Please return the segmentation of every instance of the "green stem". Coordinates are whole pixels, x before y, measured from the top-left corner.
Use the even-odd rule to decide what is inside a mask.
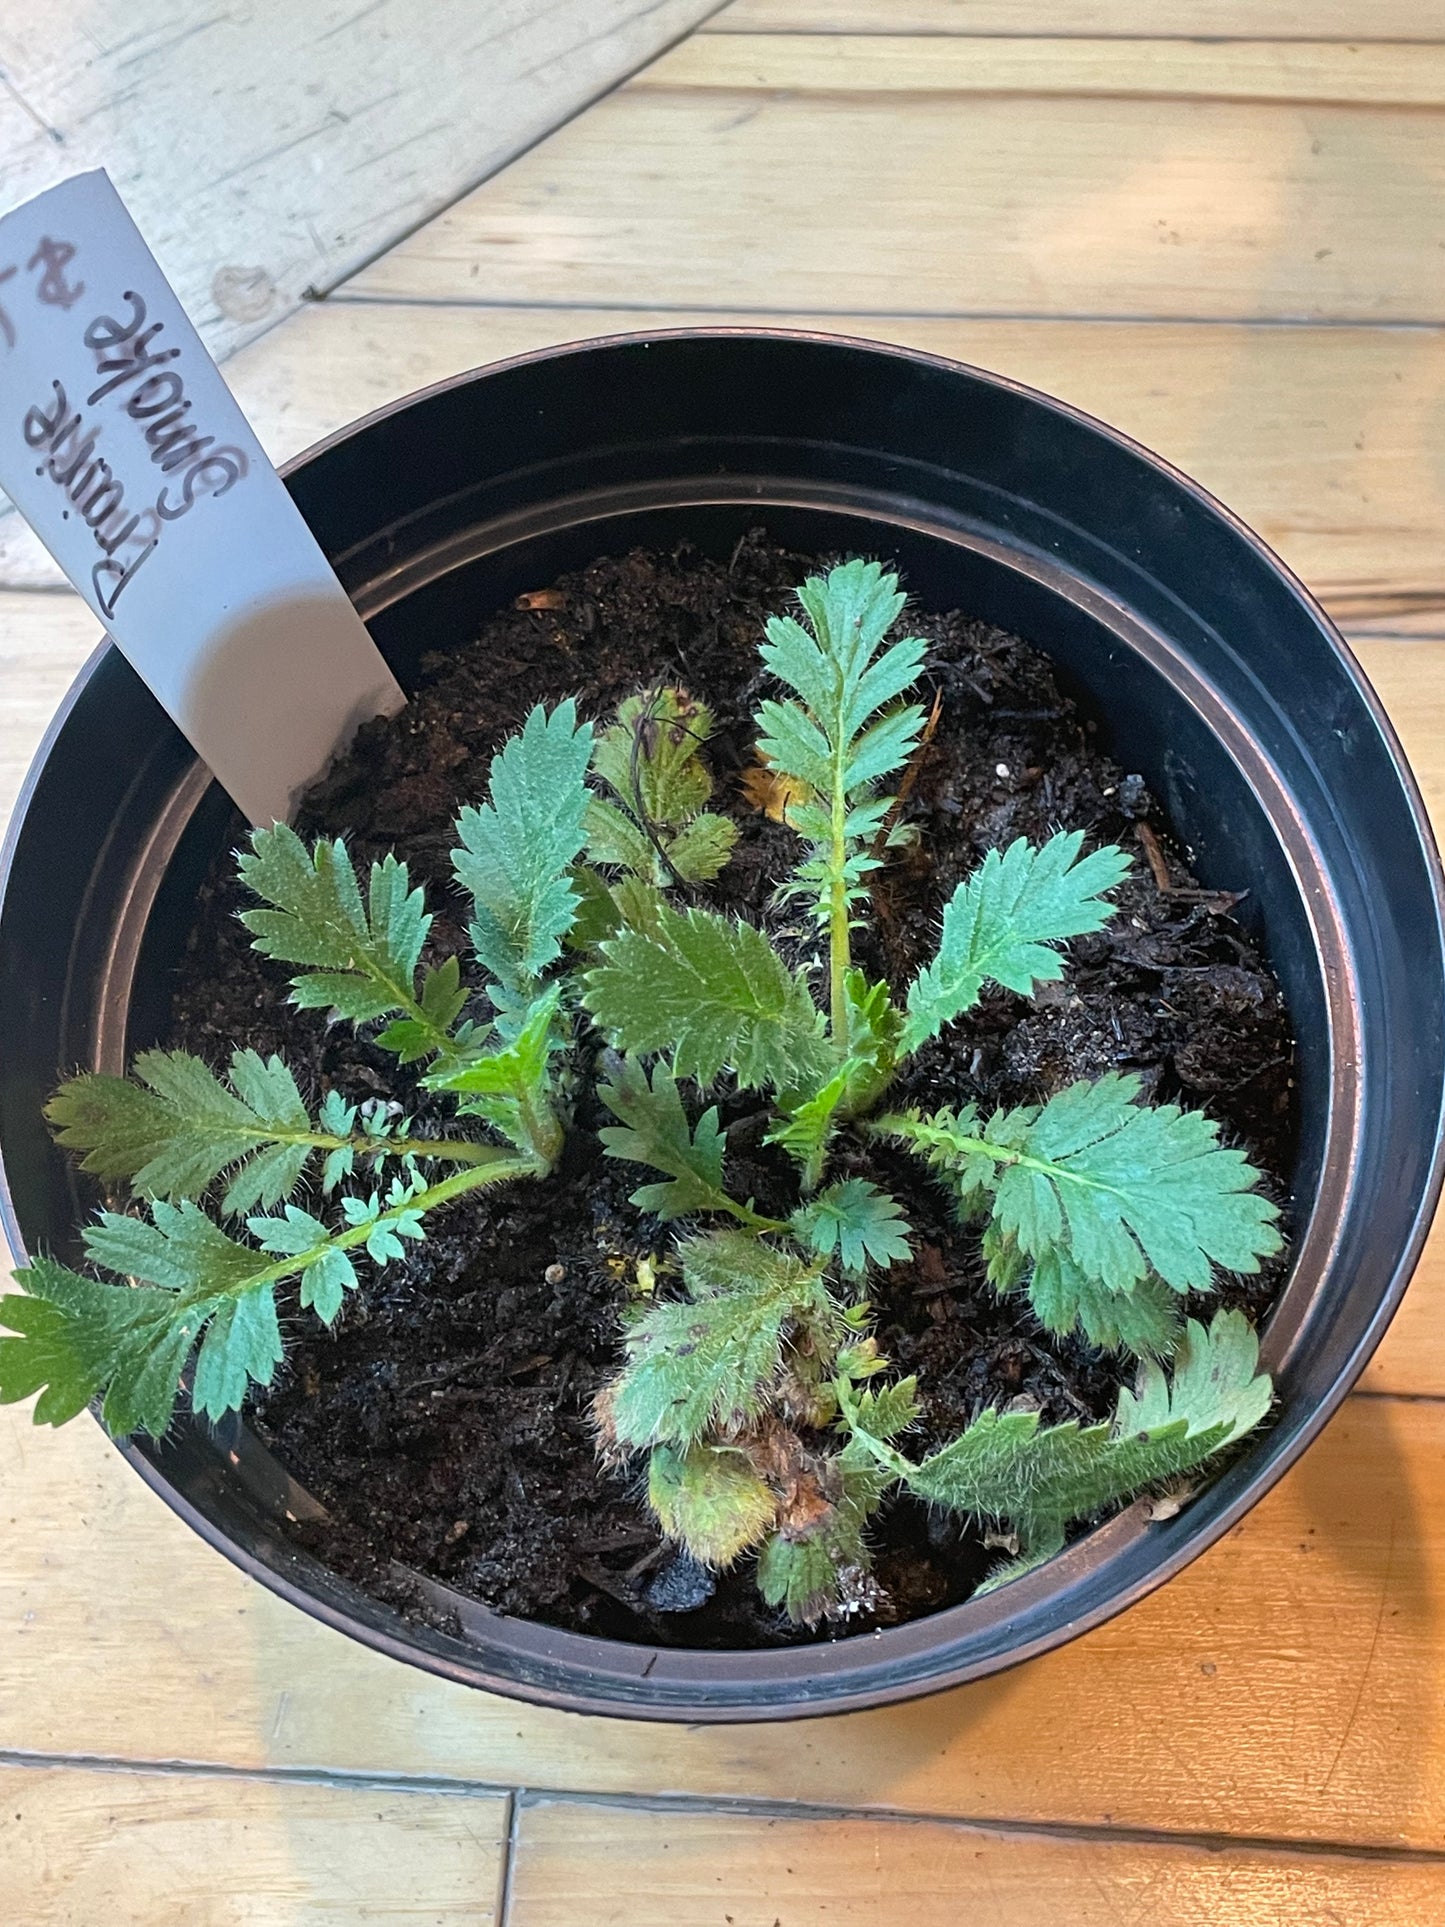
[[[488,1154],[486,1162],[466,1166],[369,1220],[343,1230],[303,1252],[287,1255],[241,1280],[221,1297],[240,1297],[262,1287],[299,1275],[335,1250],[345,1251],[363,1245],[378,1227],[397,1223],[405,1213],[423,1213],[440,1207],[473,1190],[516,1177],[541,1175],[534,1160],[515,1156],[496,1147],[478,1145],[475,1150]],[[210,1291],[200,1296],[213,1299],[217,1295]]]
[[[952,1157],[983,1155],[997,1165],[1014,1166],[1040,1173],[1055,1181],[1105,1193],[1116,1198],[1125,1196],[1115,1186],[1019,1150],[994,1144],[982,1138],[937,1130],[922,1121],[898,1115],[888,1115],[880,1118],[860,1121],[860,1128],[872,1135],[895,1137],[926,1152],[942,1151]]]
[[[850,1028],[845,979],[850,966],[850,922],[846,879],[847,847],[846,831],[847,797],[843,789],[841,745],[835,759],[831,817],[829,925],[830,969],[830,1014],[833,1039],[840,1056],[847,1057],[850,1047]]]
[[[358,1157],[377,1156],[403,1157],[409,1155],[464,1165],[485,1165],[494,1159],[497,1147],[479,1141],[381,1136],[363,1133],[341,1136],[315,1131],[275,1129],[268,1133],[270,1140],[278,1144],[304,1145],[325,1152],[351,1148]],[[236,1135],[254,1143],[251,1134],[238,1130]]]

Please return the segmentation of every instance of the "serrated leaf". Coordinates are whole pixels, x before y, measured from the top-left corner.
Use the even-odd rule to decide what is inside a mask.
[[[700,753],[713,732],[711,709],[674,685],[629,697],[619,707],[616,720],[599,738],[594,764],[597,773],[622,800],[626,808],[661,829],[678,830],[702,809],[712,794],[712,778]]]
[[[680,912],[658,902],[647,929],[625,929],[602,946],[603,963],[586,975],[584,998],[589,1010],[617,1047],[628,1052],[672,1051],[675,1073],[709,1085],[726,1066],[744,1088],[808,1088],[824,1081],[832,1068],[822,1020],[805,982],[791,972],[758,929],[695,908]]]
[[[1221,1310],[1207,1329],[1191,1319],[1179,1350],[1172,1385],[1155,1363],[1143,1364],[1137,1393],[1121,1392],[1113,1423],[1082,1427],[1073,1422],[1042,1428],[1036,1413],[984,1412],[955,1440],[911,1470],[906,1483],[921,1497],[986,1520],[1007,1521],[1018,1533],[1024,1554],[1059,1545],[1068,1521],[1088,1517],[1158,1481],[1189,1471],[1261,1422],[1271,1400],[1269,1378],[1257,1372],[1257,1339],[1241,1313]]]
[[[412,1006],[415,971],[431,920],[424,907],[424,892],[410,887],[406,866],[390,856],[372,865],[365,903],[348,851],[340,840],[319,840],[310,852],[292,829],[278,824],[253,833],[251,851],[239,853],[238,867],[243,881],[268,907],[239,913],[259,952],[280,962],[308,966],[292,980],[292,1002],[303,1008],[333,1008],[356,1023],[388,1015]]]
[[[665,1444],[653,1447],[648,1468],[648,1499],[665,1533],[684,1544],[693,1557],[714,1569],[728,1566],[768,1531],[776,1517],[777,1501],[744,1452],[736,1448],[696,1444],[681,1451]]]
[[[588,804],[585,816],[586,850],[590,863],[623,869],[640,876],[653,879],[656,860],[655,848],[642,829],[619,808],[603,799],[594,797]]]
[[[1113,1291],[1099,1281],[1088,1277],[1064,1252],[1054,1248],[1036,1262],[1026,1288],[1034,1312],[1045,1329],[1061,1337],[1079,1328],[1091,1344],[1108,1351],[1126,1350],[1137,1357],[1168,1358],[1176,1350],[1185,1321],[1179,1295],[1151,1273],[1123,1292]]]
[[[896,1200],[868,1179],[850,1178],[832,1184],[794,1213],[790,1221],[797,1234],[825,1259],[836,1253],[845,1272],[860,1276],[870,1262],[884,1269],[911,1255],[907,1223]]]
[[[737,827],[730,820],[711,812],[702,812],[690,820],[667,844],[667,858],[672,867],[686,882],[703,882],[715,878],[729,861],[737,839]]]
[[[612,1389],[611,1421],[619,1443],[636,1448],[662,1443],[686,1447],[720,1424],[738,1425],[756,1417],[781,1366],[785,1334],[793,1323],[823,1332],[831,1328],[835,1312],[818,1268],[747,1233],[726,1231],[689,1241],[679,1252],[689,1300],[653,1305],[626,1334],[627,1364]]]
[[[892,1441],[916,1422],[919,1412],[916,1376],[909,1377],[879,1386],[865,1385],[854,1394],[858,1423],[871,1437],[883,1441]]]
[[[667,1174],[670,1182],[643,1186],[631,1195],[630,1202],[666,1222],[691,1212],[730,1208],[722,1182],[724,1143],[716,1107],[707,1108],[693,1128],[689,1126],[675,1080],[665,1062],[657,1062],[650,1077],[637,1060],[623,1057],[614,1075],[596,1088],[598,1097],[621,1123],[601,1129],[599,1135],[608,1155],[646,1165]]]
[[[192,1394],[193,1408],[214,1420],[240,1407],[250,1383],[268,1385],[283,1354],[272,1287],[264,1287],[225,1301],[209,1321],[196,1361]]]
[[[45,1110],[65,1148],[85,1152],[81,1167],[109,1179],[126,1178],[140,1197],[196,1198],[223,1173],[232,1174],[225,1209],[240,1212],[259,1200],[273,1204],[294,1190],[312,1148],[313,1129],[291,1073],[279,1057],[264,1059],[246,1049],[232,1056],[229,1088],[199,1058],[183,1051],[149,1051],[136,1058],[135,1081],[104,1075],[81,1075],[61,1086]]]
[[[1111,1073],[1093,1083],[1078,1081],[1039,1107],[1000,1111],[982,1125],[975,1111],[878,1118],[870,1128],[915,1148],[951,1183],[966,1213],[988,1206],[1002,1257],[1010,1244],[1036,1265],[1053,1252],[1063,1253],[1078,1273],[1117,1295],[1138,1289],[1153,1272],[1178,1293],[1211,1288],[1214,1267],[1248,1273],[1281,1248],[1276,1207],[1254,1189],[1260,1176],[1239,1151],[1219,1145],[1218,1127],[1202,1113],[1136,1103],[1140,1080]],[[1071,1280],[1049,1274],[1044,1288],[1056,1296]]]
[[[820,918],[829,916],[839,895],[849,905],[861,894],[866,875],[878,865],[862,845],[881,821],[889,801],[872,797],[873,786],[904,763],[920,741],[924,713],[918,705],[897,705],[896,698],[917,680],[926,644],[915,636],[883,648],[886,633],[904,605],[896,579],[875,562],[855,560],[807,581],[797,593],[810,628],[790,616],[770,619],[761,653],[765,667],[799,699],[765,700],[758,709],[758,757],[783,783],[792,783],[800,793],[787,810],[787,819],[813,846],[795,873],[789,892],[813,898]]]
[[[1251,1188],[1259,1177],[1240,1151],[1220,1146],[1217,1126],[1201,1112],[1136,1104],[1139,1079],[1110,1074],[1092,1084],[1080,1080],[1055,1096],[1038,1112],[991,1120],[986,1135],[1017,1151],[999,1180],[993,1212],[1000,1229],[1033,1258],[1061,1245],[1081,1271],[1119,1292],[1140,1282],[1152,1267],[1175,1291],[1204,1290],[1213,1283],[1213,1266],[1250,1273],[1279,1248],[1275,1206]]]
[[[138,1429],[162,1437],[170,1421],[179,1375],[193,1346],[201,1320],[193,1313],[178,1317],[174,1295],[162,1289],[100,1283],[42,1257],[15,1274],[27,1295],[9,1294],[0,1299],[0,1321],[14,1336],[0,1338],[0,1403],[12,1403],[38,1392],[34,1423],[59,1426],[78,1414],[96,1397],[105,1392],[104,1422],[116,1437]]]
[[[768,1131],[766,1142],[781,1145],[801,1165],[804,1190],[811,1190],[820,1181],[831,1142],[840,1123],[870,1109],[893,1076],[896,1044],[903,1018],[891,1001],[886,984],[870,984],[862,972],[854,968],[845,976],[845,994],[849,1011],[851,1053],[818,1090],[791,1105],[786,1115]]]
[[[561,984],[554,984],[526,1007],[515,1036],[506,1044],[467,1059],[459,1068],[445,1068],[422,1080],[427,1088],[457,1094],[461,1113],[481,1116],[519,1148],[537,1158],[540,1166],[548,1169],[561,1148],[561,1128],[550,1104],[548,1068],[551,1055],[560,1045],[555,1025],[561,1002]]]
[[[280,1355],[272,1284],[261,1276],[270,1264],[266,1255],[226,1237],[192,1202],[172,1205],[157,1201],[150,1221],[107,1213],[84,1234],[87,1252],[95,1262],[141,1282],[131,1285],[98,1282],[43,1259],[16,1275],[30,1295],[0,1299],[0,1321],[18,1336],[0,1340],[0,1403],[46,1387],[35,1414],[37,1423],[61,1424],[103,1393],[103,1421],[117,1437],[141,1428],[159,1438],[170,1424],[181,1372],[195,1344],[202,1341],[191,1402],[211,1418],[232,1407],[216,1402],[234,1391],[237,1405],[250,1380],[268,1384]]]
[[[574,917],[577,900],[569,874],[584,844],[583,820],[590,799],[584,780],[592,752],[591,724],[577,724],[575,704],[569,699],[547,714],[540,705],[532,709],[521,732],[510,739],[492,762],[488,804],[463,810],[456,825],[461,846],[452,852],[455,874],[475,905],[469,936],[480,964],[514,997],[529,997],[541,973],[558,958]]]
[[[1038,983],[1059,980],[1064,966],[1055,946],[1072,937],[1101,929],[1114,912],[1102,894],[1119,884],[1130,864],[1120,850],[1109,845],[1080,860],[1082,831],[1056,834],[1036,849],[1020,838],[1004,852],[990,851],[974,875],[958,886],[945,908],[940,952],[910,987],[899,1055],[908,1054],[977,1002],[985,983],[991,982],[1022,995],[1032,995]]]
[[[354,1265],[346,1252],[333,1249],[305,1270],[300,1281],[300,1301],[303,1307],[312,1309],[329,1326],[339,1312],[345,1293],[356,1288],[358,1281]]]

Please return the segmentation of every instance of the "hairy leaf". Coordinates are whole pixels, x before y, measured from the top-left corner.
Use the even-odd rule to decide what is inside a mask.
[[[896,700],[918,677],[926,644],[918,637],[883,645],[904,603],[895,578],[877,563],[854,560],[832,570],[826,578],[810,577],[797,594],[809,627],[790,616],[770,619],[761,653],[766,668],[798,698],[765,701],[758,710],[758,754],[780,781],[803,793],[787,810],[787,819],[811,844],[789,888],[813,899],[819,916],[834,923],[835,948],[842,944],[847,908],[857,901],[876,862],[868,849],[886,815],[889,800],[873,797],[874,786],[905,762],[921,739],[923,710]]]
[[[1054,1249],[1042,1255],[1034,1266],[1027,1292],[1034,1312],[1045,1329],[1063,1337],[1078,1327],[1092,1344],[1109,1351],[1125,1350],[1137,1357],[1170,1358],[1183,1332],[1184,1318],[1180,1295],[1151,1272],[1124,1292],[1113,1291],[1099,1281],[1088,1277],[1062,1250]]]
[[[655,1064],[649,1081],[647,1072],[635,1059],[623,1057],[611,1078],[598,1086],[598,1097],[621,1122],[598,1132],[609,1155],[646,1165],[667,1174],[671,1182],[647,1184],[631,1194],[630,1202],[666,1221],[692,1212],[732,1208],[722,1182],[724,1143],[716,1107],[709,1107],[690,1129],[675,1080],[665,1062]]]
[[[574,702],[560,703],[549,717],[540,705],[531,710],[522,731],[507,742],[491,764],[489,803],[462,811],[456,826],[461,845],[451,853],[456,876],[475,904],[469,935],[477,959],[509,998],[529,998],[543,971],[559,957],[578,904],[570,873],[584,843],[583,822],[590,798],[584,780],[592,751],[592,725],[577,722]]]
[[[890,1484],[866,1454],[849,1445],[834,1462],[834,1476],[840,1489],[835,1503],[802,1532],[778,1531],[764,1543],[758,1558],[758,1586],[767,1604],[780,1607],[795,1624],[813,1625],[826,1616],[845,1617],[850,1610],[874,1603],[878,1594],[870,1578],[872,1561],[864,1535],[866,1524]]]
[[[672,1051],[675,1073],[709,1084],[726,1065],[745,1088],[803,1089],[823,1082],[831,1069],[822,1020],[805,982],[790,971],[760,930],[702,910],[677,911],[659,901],[646,928],[627,928],[600,946],[604,962],[586,975],[585,1002],[617,1047],[630,1052]]]
[[[1017,1532],[1025,1555],[1057,1550],[1068,1521],[1088,1517],[1154,1483],[1187,1472],[1261,1422],[1271,1401],[1271,1381],[1257,1370],[1257,1340],[1247,1320],[1238,1311],[1220,1311],[1208,1329],[1191,1319],[1177,1356],[1172,1385],[1156,1363],[1142,1364],[1136,1393],[1121,1392],[1113,1423],[1082,1427],[1073,1422],[1042,1428],[1036,1413],[984,1411],[956,1440],[908,1471],[907,1484],[921,1497],[986,1520],[1007,1521]]]
[[[149,1051],[136,1058],[135,1081],[106,1075],[81,1075],[64,1084],[45,1109],[62,1146],[85,1153],[81,1167],[108,1179],[128,1179],[138,1195],[173,1199],[197,1197],[223,1172],[231,1175],[224,1209],[240,1213],[259,1201],[271,1206],[293,1191],[315,1146],[315,1132],[290,1070],[277,1056],[266,1060],[248,1049],[232,1056],[229,1085],[222,1083],[199,1058],[182,1051]]]
[[[658,888],[674,881],[698,882],[713,878],[727,862],[736,839],[736,828],[728,819],[704,810],[714,784],[701,752],[714,727],[710,710],[679,688],[666,687],[627,699],[619,708],[617,720],[599,738],[593,768],[619,801],[594,800],[587,811],[587,850],[592,862],[621,869]]]
[[[1040,982],[1058,981],[1064,968],[1055,946],[1072,937],[1101,929],[1114,912],[1102,895],[1121,881],[1130,864],[1122,852],[1109,845],[1080,860],[1082,832],[1057,833],[1036,850],[1019,838],[1004,852],[990,851],[974,875],[958,886],[945,908],[940,952],[910,988],[900,1054],[908,1054],[977,1002],[986,981],[1028,997]]]
[[[686,1446],[721,1424],[739,1424],[757,1416],[781,1366],[785,1336],[793,1325],[823,1332],[832,1329],[834,1311],[819,1268],[742,1231],[723,1231],[687,1242],[680,1253],[689,1300],[653,1305],[626,1334],[627,1364],[613,1387],[609,1415],[618,1443],[632,1448],[664,1443]]]
[[[35,1423],[59,1426],[78,1414],[95,1398],[104,1393],[103,1421],[115,1437],[142,1429],[159,1438],[169,1425],[180,1375],[204,1321],[199,1309],[182,1309],[170,1290],[100,1283],[42,1256],[15,1274],[26,1293],[0,1297],[0,1321],[14,1336],[0,1337],[0,1403],[11,1403],[40,1392],[34,1411]]]
[[[767,1532],[776,1517],[777,1501],[744,1452],[734,1447],[695,1444],[681,1451],[665,1444],[653,1447],[648,1466],[648,1499],[665,1533],[684,1544],[695,1559],[714,1568],[726,1567]]]
[[[949,1180],[966,1212],[988,1204],[998,1236],[1036,1264],[1055,1251],[1068,1258],[1077,1273],[1117,1294],[1136,1290],[1152,1271],[1179,1293],[1211,1287],[1214,1267],[1248,1273],[1280,1248],[1276,1207],[1254,1189],[1259,1176],[1240,1151],[1220,1145],[1217,1126],[1202,1113],[1137,1103],[1139,1079],[1111,1073],[1093,1083],[1077,1081],[1043,1105],[998,1112],[982,1125],[975,1111],[878,1118],[873,1128],[916,1149]],[[1063,1285],[1051,1276],[1044,1289],[1055,1297]]]
[[[136,1285],[97,1282],[44,1259],[16,1274],[29,1296],[0,1299],[0,1321],[18,1336],[0,1341],[0,1403],[49,1387],[36,1409],[36,1422],[59,1424],[103,1392],[102,1419],[116,1436],[140,1429],[161,1437],[169,1423],[181,1370],[197,1341],[202,1341],[191,1398],[196,1410],[214,1418],[239,1404],[248,1382],[269,1383],[281,1353],[268,1256],[225,1235],[194,1203],[155,1202],[150,1221],[106,1212],[83,1234],[88,1257]]]
[[[793,1214],[791,1223],[796,1232],[822,1256],[830,1259],[836,1251],[844,1272],[860,1276],[870,1262],[884,1269],[911,1255],[907,1223],[896,1200],[868,1179],[850,1178],[832,1184]]]
[[[450,1024],[460,1006],[454,999],[455,978],[442,971],[429,973],[426,1003],[416,995],[416,971],[431,922],[422,890],[411,888],[406,865],[389,855],[371,866],[365,901],[345,844],[320,839],[310,852],[293,830],[280,824],[253,833],[251,851],[238,854],[240,877],[268,907],[239,913],[261,955],[306,968],[292,978],[292,1002],[302,1008],[333,1009],[355,1024],[398,1015],[410,1021],[407,1029],[382,1033],[381,1042],[392,1036],[407,1060],[451,1049]]]
[[[895,1060],[894,1050],[903,1020],[890,1000],[886,984],[870,984],[859,969],[847,972],[844,986],[850,1021],[851,1051],[825,1083],[800,1101],[794,1101],[785,1115],[769,1130],[766,1141],[784,1147],[801,1167],[804,1190],[811,1191],[821,1178],[831,1144],[840,1123],[869,1110],[892,1077]]]
[[[561,1001],[561,985],[555,984],[522,1011],[520,1025],[510,1042],[484,1054],[474,1055],[458,1068],[439,1071],[424,1079],[426,1087],[458,1094],[461,1113],[481,1116],[521,1150],[535,1156],[541,1169],[548,1170],[561,1150],[562,1128],[551,1105],[548,1070],[550,1057],[559,1044],[555,1024]]]

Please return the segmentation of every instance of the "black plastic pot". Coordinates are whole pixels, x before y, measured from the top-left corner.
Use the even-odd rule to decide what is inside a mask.
[[[1214,1484],[1169,1522],[1148,1525],[1136,1506],[1008,1589],[890,1631],[785,1651],[724,1653],[647,1649],[512,1621],[433,1587],[458,1615],[460,1638],[408,1623],[294,1549],[281,1521],[309,1504],[239,1424],[218,1435],[186,1417],[163,1443],[122,1447],[135,1469],[209,1542],[289,1601],[377,1649],[470,1684],[577,1710],[694,1721],[778,1718],[880,1704],[977,1677],[1045,1650],[1104,1620],[1169,1577],[1225,1532],[1296,1460],[1359,1375],[1404,1291],[1440,1190],[1445,987],[1441,875],[1420,799],[1383,714],[1328,620],[1260,542],[1194,485],[1112,431],[1007,380],[922,355],[821,337],[717,331],[615,339],[528,357],[430,389],[333,438],[291,468],[292,491],[404,684],[422,652],[469,638],[486,610],[600,554],[687,538],[720,554],[757,521],[797,548],[850,550],[895,560],[916,597],[1012,628],[1046,650],[1168,810],[1205,882],[1236,888],[1284,984],[1297,1028],[1302,1132],[1295,1183],[1296,1261],[1263,1345],[1280,1390],[1277,1419]],[[72,1252],[84,1203],[40,1116],[43,1097],[76,1064],[116,1069],[164,1026],[168,976],[188,929],[195,885],[225,834],[227,803],[123,658],[103,646],[76,682],[32,770],[9,840],[0,917],[0,1114],[4,1228],[18,1247]]]

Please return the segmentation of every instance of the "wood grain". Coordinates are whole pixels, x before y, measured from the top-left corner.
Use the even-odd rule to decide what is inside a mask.
[[[351,290],[385,298],[548,300],[850,311],[1404,321],[1440,320],[1445,214],[1445,149],[1432,116],[1410,110],[1061,97],[913,96],[903,113],[886,95],[663,92],[649,85],[614,94],[354,278]]]
[[[1162,1927],[1319,1927],[1346,1922],[1381,1927],[1419,1927],[1436,1917],[1445,1871],[1437,1864],[1259,1850],[1023,1835],[941,1825],[649,1812],[541,1800],[522,1807],[513,1872],[509,1927],[718,1927],[796,1927],[894,1927],[901,1917],[922,1927],[1119,1927],[1123,1921]]]
[[[320,0],[302,8],[277,0],[178,13],[172,0],[133,0],[122,17],[106,24],[84,0],[49,0],[26,15],[8,8],[0,33],[0,178],[5,208],[84,168],[105,165],[213,353],[223,354],[294,308],[309,288],[327,288],[492,172],[714,10],[718,0],[493,0],[484,10],[453,2],[418,12],[404,0]]]
[[[508,1807],[504,1799],[217,1777],[13,1767],[0,1771],[0,1858],[7,1893],[6,1918],[21,1927],[178,1927],[462,1927],[485,1927],[496,1920]]]
[[[821,34],[996,34],[1054,37],[1089,35],[1273,38],[1278,37],[1435,41],[1444,37],[1437,0],[888,0],[885,6],[878,0],[734,0],[703,27],[703,33],[810,32]]]
[[[494,359],[589,335],[694,325],[779,325],[871,336],[988,367],[1070,401],[1137,438],[1201,481],[1262,534],[1297,571],[1353,637],[1400,632],[1445,633],[1445,467],[1437,458],[1445,407],[1445,331],[1317,330],[1162,324],[979,321],[679,310],[391,306],[333,301],[288,322],[283,354],[264,341],[232,360],[227,375],[272,455],[281,458],[411,389]]]
[[[776,91],[890,95],[949,94],[1077,95],[1150,98],[1200,98],[1422,107],[1445,107],[1445,41],[1423,45],[1398,42],[1248,41],[893,34],[735,33],[693,36],[636,76],[633,90]]]
[[[732,1795],[971,1817],[1412,1847],[1445,1848],[1445,1485],[1445,1404],[1355,1399],[1274,1495],[1184,1575],[1104,1628],[1009,1675],[901,1708],[780,1728],[649,1728],[534,1710],[435,1681],[325,1631],[230,1569],[144,1488],[88,1420],[53,1435],[30,1430],[20,1410],[0,1412],[0,1513],[7,1544],[0,1570],[0,1746],[33,1752],[357,1770],[546,1789]]]
[[[7,822],[26,770],[58,706],[81,665],[101,638],[100,624],[76,595],[66,593],[0,594],[0,826]]]

